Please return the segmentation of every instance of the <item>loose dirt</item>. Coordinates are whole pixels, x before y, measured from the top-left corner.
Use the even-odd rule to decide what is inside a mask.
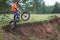
[[[3,29],[2,32],[2,33],[4,40],[28,40],[32,39],[28,37],[31,37],[35,39],[33,40],[60,40],[60,35],[58,29],[56,27],[59,25],[60,21],[59,23],[60,18],[56,18],[56,19],[47,20],[45,21],[33,22],[29,22],[21,24],[16,24],[16,26],[12,31],[9,27],[9,25],[4,26],[2,29]]]

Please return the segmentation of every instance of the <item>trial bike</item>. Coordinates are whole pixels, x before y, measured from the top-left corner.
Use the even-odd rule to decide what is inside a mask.
[[[16,23],[20,21],[25,21],[29,20],[30,16],[30,14],[26,11],[21,12],[20,10],[17,10],[17,16],[15,17],[15,21],[14,19],[11,21],[9,23],[10,28],[12,29],[16,27]]]

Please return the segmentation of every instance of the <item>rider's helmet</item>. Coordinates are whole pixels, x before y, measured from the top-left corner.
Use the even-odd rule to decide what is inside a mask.
[[[15,0],[12,2],[17,2],[17,3],[21,0]]]
[[[15,2],[17,2],[17,0],[12,1]]]

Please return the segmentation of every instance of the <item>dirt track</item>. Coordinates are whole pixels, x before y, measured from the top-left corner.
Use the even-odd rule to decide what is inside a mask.
[[[9,25],[4,26],[3,29],[6,31],[4,32],[5,31],[2,32],[4,39],[5,40],[21,40],[19,39],[24,40],[29,40],[29,37],[32,37],[36,39],[34,40],[48,40],[52,39],[50,40],[59,40],[60,39],[60,35],[56,27],[60,24],[60,18],[54,18],[56,19],[52,19],[48,21],[49,20],[45,21],[35,22],[30,22],[22,24],[17,24],[15,28],[16,29],[11,30],[13,31],[11,32],[8,31],[12,29],[9,28]],[[50,38],[50,39],[49,39],[49,38]]]

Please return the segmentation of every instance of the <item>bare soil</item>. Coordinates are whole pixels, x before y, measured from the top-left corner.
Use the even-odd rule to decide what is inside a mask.
[[[2,28],[2,30],[3,28],[2,33],[4,40],[30,40],[29,37],[33,37],[34,39],[35,40],[60,40],[60,35],[58,29],[56,28],[58,24],[57,21],[53,20],[54,21],[49,20],[51,21],[46,20],[48,21],[43,21],[35,22],[31,22],[20,24],[16,24],[16,27],[14,29],[8,28],[11,26],[7,25]]]

